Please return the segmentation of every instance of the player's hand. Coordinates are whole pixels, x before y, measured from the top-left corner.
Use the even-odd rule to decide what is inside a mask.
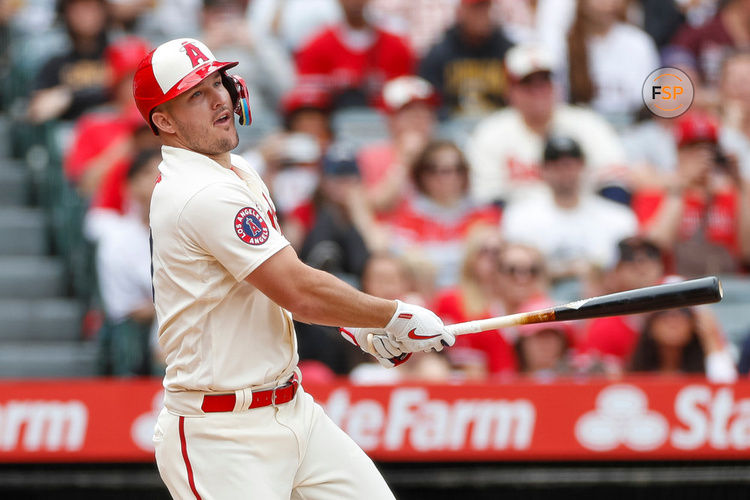
[[[397,300],[398,308],[384,329],[390,339],[397,343],[404,352],[428,351],[432,350],[439,351],[445,346],[452,346],[455,342],[455,336],[447,330],[441,319],[431,311],[420,306],[401,302]]]
[[[359,347],[364,351],[376,358],[381,365],[387,368],[391,368],[399,365],[407,361],[412,353],[403,352],[398,345],[394,343],[382,329],[343,327],[338,329],[342,336],[351,343]],[[372,350],[368,349],[368,338],[371,334],[371,338]]]

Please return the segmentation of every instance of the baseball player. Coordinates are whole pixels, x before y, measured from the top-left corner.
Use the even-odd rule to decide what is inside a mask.
[[[251,123],[244,80],[227,72],[237,62],[219,62],[201,41],[176,38],[155,48],[140,64],[134,77],[134,97],[140,112],[163,143],[159,177],[153,194],[150,215],[154,299],[159,327],[159,342],[166,354],[165,407],[157,421],[154,437],[158,470],[174,498],[185,499],[391,499],[393,495],[370,459],[331,421],[300,385],[295,334],[291,318],[327,325],[352,325],[341,333],[354,344],[365,347],[368,333],[373,333],[374,356],[386,367],[406,361],[410,352],[443,348],[456,340],[433,313],[419,306],[376,298],[357,291],[332,276],[302,264],[281,233],[266,185],[241,157],[229,154],[239,144],[233,116],[237,112],[241,124]]]

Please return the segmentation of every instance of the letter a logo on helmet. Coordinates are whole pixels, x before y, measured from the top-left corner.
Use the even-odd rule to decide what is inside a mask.
[[[189,42],[185,42],[182,44],[185,49],[187,54],[191,61],[193,68],[197,67],[201,62],[205,62],[209,61],[208,57],[202,52],[193,44]]]
[[[151,119],[151,115],[156,107],[186,92],[217,71],[221,72],[222,82],[229,92],[235,110],[240,116],[240,124],[249,125],[251,120],[247,96],[247,90],[241,78],[227,75],[226,70],[237,65],[237,62],[218,62],[210,50],[204,43],[194,39],[182,38],[169,41],[161,45],[148,54],[140,63],[134,76],[133,85],[133,93],[136,104],[142,116],[151,127],[154,133],[158,135],[158,130]]]

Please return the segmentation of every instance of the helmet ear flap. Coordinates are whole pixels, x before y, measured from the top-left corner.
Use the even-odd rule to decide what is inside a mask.
[[[240,125],[248,126],[252,123],[252,118],[248,100],[249,94],[244,79],[236,75],[229,75],[222,70],[221,75],[222,81],[228,92],[233,103],[234,111],[239,117],[239,121]]]

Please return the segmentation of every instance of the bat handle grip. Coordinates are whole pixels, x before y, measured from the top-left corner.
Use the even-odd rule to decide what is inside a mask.
[[[472,333],[476,333],[482,331],[482,327],[480,325],[478,321],[469,321],[467,322],[459,323],[450,325],[446,325],[446,329],[455,336],[457,336]]]

